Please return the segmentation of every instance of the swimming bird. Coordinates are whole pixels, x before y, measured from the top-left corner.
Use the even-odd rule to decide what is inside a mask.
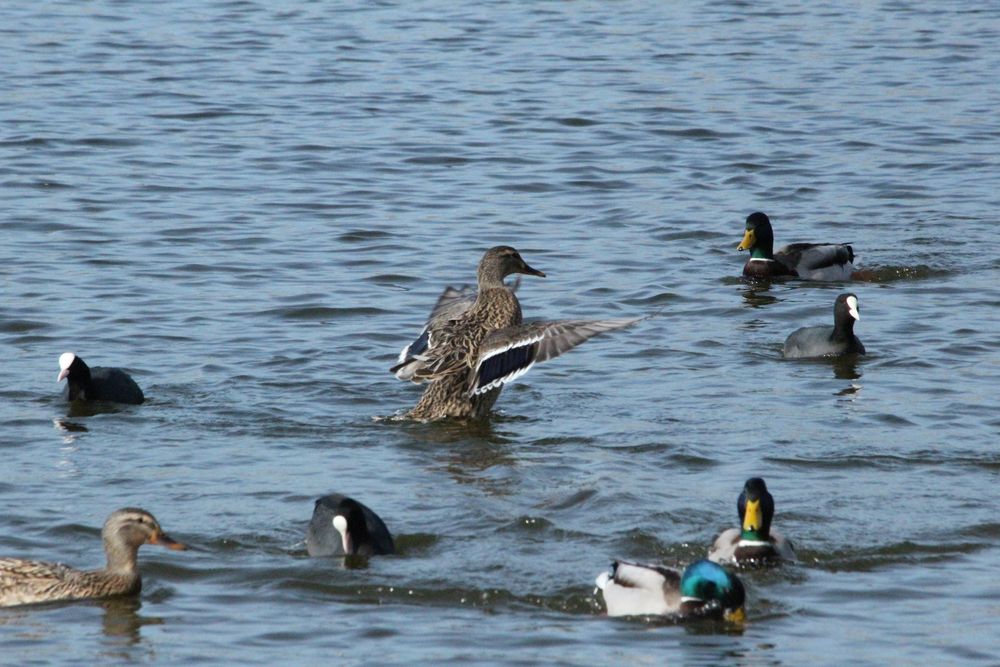
[[[708,560],[701,559],[692,563],[681,573],[673,569],[624,561],[615,561],[610,572],[601,573],[595,583],[602,592],[609,616],[654,615],[669,615],[681,620],[697,618],[722,618],[729,621],[742,622],[745,618],[745,591],[741,581],[721,566]]]
[[[712,561],[720,563],[731,562],[742,565],[763,565],[774,564],[783,560],[796,560],[792,543],[779,533],[770,529],[774,513],[774,501],[762,478],[756,477],[747,480],[737,502],[737,506],[741,527],[727,529],[719,535],[709,551],[708,558]]]
[[[783,357],[788,358],[804,358],[830,356],[840,356],[848,354],[865,354],[865,347],[854,333],[854,322],[860,319],[857,295],[850,293],[843,293],[836,298],[834,306],[834,326],[817,326],[800,328],[788,336],[783,347]]]
[[[10,558],[0,558],[0,606],[11,606],[54,601],[99,598],[138,593],[141,589],[141,579],[137,564],[137,551],[142,544],[156,544],[175,550],[185,550],[186,546],[167,536],[151,513],[137,508],[123,508],[112,513],[105,522],[102,533],[107,562],[105,569],[82,571],[61,564]]]
[[[394,542],[385,524],[371,509],[354,499],[338,494],[331,494],[320,498],[316,501],[313,514],[307,532],[306,545],[309,556],[350,555],[361,555],[365,556],[395,553]]]
[[[481,418],[487,416],[505,384],[523,375],[535,364],[556,357],[592,337],[604,332],[624,328],[638,319],[571,320],[523,324],[520,305],[515,295],[503,282],[504,278],[515,273],[543,277],[544,273],[529,266],[513,247],[497,246],[488,250],[480,261],[477,272],[478,290],[474,302],[457,312],[442,311],[440,300],[420,337],[404,349],[397,364],[390,369],[399,379],[429,384],[418,404],[406,415],[412,419],[426,421],[451,417],[464,418]]]
[[[63,391],[63,398],[68,401],[82,400],[87,401],[108,401],[129,404],[140,404],[144,402],[143,392],[131,377],[124,371],[118,368],[104,367],[90,367],[78,356],[71,352],[65,352],[59,358],[60,371],[56,382],[67,379],[67,384]]]
[[[807,280],[826,281],[850,280],[853,273],[854,252],[850,244],[837,244],[796,243],[784,246],[775,253],[773,249],[774,241],[772,228],[768,216],[761,212],[756,212],[747,217],[744,236],[737,250],[750,250],[750,257],[743,268],[743,276],[752,279],[765,279],[783,277],[796,277]]]

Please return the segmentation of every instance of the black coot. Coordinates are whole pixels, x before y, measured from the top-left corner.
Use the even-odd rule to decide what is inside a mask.
[[[57,381],[68,380],[62,397],[68,401],[108,401],[129,404],[140,404],[144,402],[144,396],[141,389],[129,375],[119,368],[101,367],[90,368],[81,358],[71,352],[65,352],[59,358],[60,371]]]

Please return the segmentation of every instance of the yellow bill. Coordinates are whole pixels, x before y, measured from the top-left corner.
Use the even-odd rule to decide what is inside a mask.
[[[756,532],[760,530],[762,526],[762,510],[759,500],[746,501],[745,511],[742,529],[746,532]]]

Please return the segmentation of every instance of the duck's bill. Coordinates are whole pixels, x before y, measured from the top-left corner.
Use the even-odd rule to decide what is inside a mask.
[[[742,529],[745,531],[755,532],[761,529],[762,525],[762,510],[759,500],[748,500],[746,503]]]
[[[746,230],[743,238],[740,244],[738,245],[737,250],[741,251],[748,250],[754,246],[755,242],[755,234],[753,230]]]
[[[187,546],[173,539],[163,532],[153,533],[148,542],[151,544],[163,546],[172,550],[186,550]]]
[[[520,273],[541,277],[546,277],[545,273],[531,267],[525,263]]]
[[[64,369],[59,372],[57,379],[57,383],[60,382],[66,378],[69,374],[70,373],[69,369]]]
[[[735,610],[727,610],[724,614],[724,620],[733,623],[744,623],[746,619],[745,610],[741,607]]]

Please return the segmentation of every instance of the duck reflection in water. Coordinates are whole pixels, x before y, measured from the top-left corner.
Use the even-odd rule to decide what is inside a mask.
[[[95,601],[96,605],[103,608],[102,629],[106,637],[117,640],[113,643],[129,646],[137,645],[142,642],[141,629],[143,625],[162,625],[165,621],[160,617],[143,616],[138,613],[142,603],[140,597],[120,597]],[[129,654],[120,656],[132,658],[137,657]]]
[[[857,358],[851,358],[839,358],[832,360],[832,364],[834,375],[836,379],[851,380],[861,379],[862,375],[858,369],[858,362]]]
[[[770,281],[755,281],[752,285],[745,287],[742,291],[745,306],[749,308],[759,308],[771,305],[779,301],[778,297],[769,294],[771,285]]]
[[[500,412],[491,420],[465,421],[408,422],[405,429],[408,436],[407,448],[418,452],[423,464],[431,470],[441,470],[442,466],[458,484],[478,484],[488,495],[500,495],[508,492],[512,481],[506,473],[495,474],[487,472],[495,468],[513,468],[519,462],[511,452],[512,440],[502,426],[505,421],[528,421],[522,417],[506,417]]]

